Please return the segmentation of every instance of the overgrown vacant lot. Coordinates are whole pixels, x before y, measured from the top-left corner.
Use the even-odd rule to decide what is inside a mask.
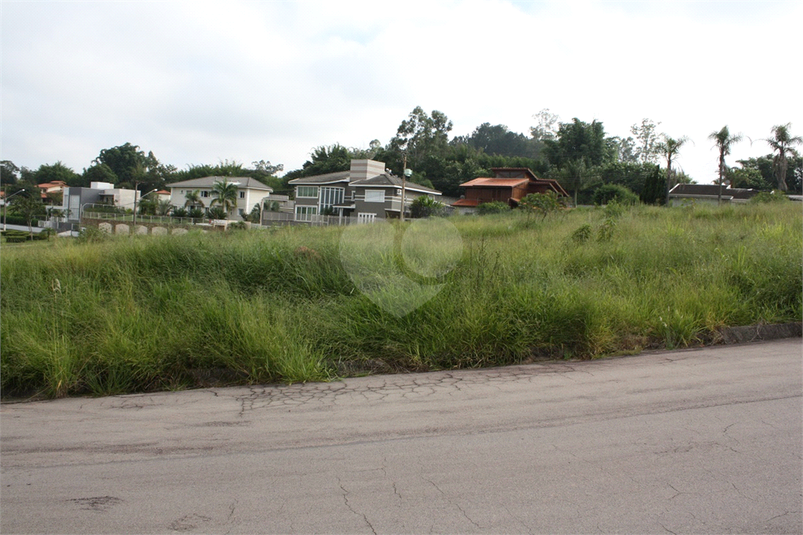
[[[377,305],[358,288],[341,258],[341,228],[298,228],[156,237],[109,238],[85,243],[64,241],[3,247],[0,263],[2,270],[2,390],[4,396],[103,394],[190,387],[207,384],[314,381],[369,370],[421,370],[498,365],[544,358],[588,358],[655,347],[681,347],[713,340],[719,327],[801,320],[803,217],[797,203],[774,203],[731,207],[600,209],[578,210],[544,219],[514,213],[497,216],[452,218],[463,245],[451,272],[434,274],[442,288],[433,298],[404,316]],[[439,241],[422,239],[405,245],[418,258],[439,258]],[[398,258],[380,258],[375,269],[378,276],[399,262]]]

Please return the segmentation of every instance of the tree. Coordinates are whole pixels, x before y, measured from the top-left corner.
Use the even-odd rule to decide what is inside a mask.
[[[560,123],[556,140],[546,140],[543,152],[549,163],[558,167],[563,167],[568,161],[582,160],[587,168],[599,165],[610,159],[611,155],[606,143],[603,124],[595,120],[590,123],[586,123],[574,117],[571,123]]]
[[[401,167],[405,165],[414,168],[420,165],[427,155],[444,154],[448,145],[448,134],[452,128],[453,124],[443,112],[433,110],[430,116],[418,105],[399,126],[396,135],[391,141],[390,145],[392,150],[398,154],[405,162]],[[405,170],[400,168],[400,175]]]
[[[720,130],[711,133],[708,137],[714,141],[719,153],[719,181],[718,204],[721,204],[722,186],[726,173],[725,156],[729,155],[733,144],[740,142],[742,138],[742,134],[730,134],[727,124]]]
[[[463,142],[474,148],[481,150],[487,154],[509,156],[535,157],[537,153],[536,142],[521,134],[510,131],[506,125],[492,125],[486,122],[475,129],[470,136],[454,140],[453,143]]]
[[[773,150],[777,152],[773,160],[773,166],[777,179],[778,189],[784,192],[788,191],[788,186],[786,181],[786,177],[788,168],[788,156],[797,154],[792,146],[802,143],[803,139],[799,136],[792,137],[789,132],[791,122],[784,125],[777,125],[772,127],[773,138],[764,140],[770,145]]]
[[[64,165],[60,160],[53,164],[43,164],[28,177],[28,181],[39,184],[57,181],[62,181],[70,185],[80,181],[80,175],[76,174],[72,169]]]
[[[204,204],[201,199],[199,190],[190,190],[185,193],[185,202],[184,207],[191,209],[197,207],[203,208]]]
[[[544,108],[532,117],[538,121],[538,125],[530,128],[530,132],[533,139],[538,142],[543,142],[547,140],[553,140],[557,138],[557,133],[558,115],[551,113],[548,108]]]
[[[174,174],[176,170],[173,166],[162,166],[151,151],[146,155],[138,146],[127,143],[123,145],[101,150],[98,156],[92,163],[96,164],[105,164],[117,178],[116,184],[136,189],[148,190],[163,188],[168,178]]]
[[[668,206],[669,200],[669,192],[671,188],[672,166],[673,160],[677,158],[682,147],[688,140],[685,136],[678,139],[675,139],[663,134],[663,141],[657,145],[657,150],[666,157],[667,165],[666,188],[666,203]]]
[[[571,189],[573,190],[573,200],[574,206],[578,206],[578,191],[589,188],[597,177],[590,173],[583,159],[567,161],[561,170],[562,182]]]
[[[606,138],[606,142],[609,152],[613,155],[615,160],[618,161],[628,163],[637,163],[638,159],[635,153],[636,149],[634,140],[632,137],[622,138],[616,136]]]
[[[270,161],[260,160],[252,162],[255,172],[262,176],[271,177],[275,176],[279,172],[283,171],[284,167],[283,164],[272,165]]]
[[[146,166],[146,155],[135,145],[127,142],[123,145],[109,148],[101,150],[97,158],[93,159],[93,164],[105,164],[112,172],[117,177],[119,182],[133,183],[138,169],[140,173]]]
[[[33,238],[33,220],[39,216],[44,216],[46,213],[46,209],[41,199],[38,195],[38,191],[30,195],[27,191],[15,199],[13,203],[9,203],[9,211],[23,217],[26,221],[29,228],[31,239]]]
[[[84,169],[82,178],[81,185],[88,186],[93,182],[105,182],[115,184],[120,180],[107,164],[98,163]],[[78,184],[70,184],[74,186]]]
[[[210,206],[218,206],[228,214],[236,207],[239,189],[237,184],[225,180],[221,181],[216,181],[212,188],[212,192],[215,197],[210,204]]]
[[[657,126],[662,123],[656,123],[645,117],[640,124],[635,124],[631,126],[631,133],[635,136],[636,144],[635,156],[642,163],[655,163],[660,153],[659,148],[659,140],[656,132]]]
[[[2,160],[0,163],[0,184],[6,185],[9,184],[15,184],[19,179],[20,170],[11,160]]]

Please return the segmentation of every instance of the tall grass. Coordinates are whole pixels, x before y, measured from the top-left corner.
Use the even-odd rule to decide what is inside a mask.
[[[435,274],[444,288],[431,299],[402,317],[374,303],[355,286],[340,256],[341,228],[290,228],[267,231],[111,238],[97,243],[50,242],[22,248],[4,246],[0,258],[0,368],[3,396],[36,395],[52,397],[87,393],[99,395],[220,384],[313,381],[367,369],[420,370],[497,365],[543,358],[586,358],[653,347],[682,347],[704,342],[725,326],[802,320],[803,221],[799,205],[762,205],[725,207],[601,209],[577,210],[540,221],[517,214],[451,218],[462,238],[462,254],[451,272]],[[415,265],[442,254],[434,240],[408,241],[404,243]],[[389,299],[403,299],[404,286],[387,288]]]

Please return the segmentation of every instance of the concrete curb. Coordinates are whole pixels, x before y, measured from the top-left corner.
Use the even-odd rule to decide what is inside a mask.
[[[723,328],[717,333],[712,341],[713,345],[720,344],[724,344],[728,345],[788,338],[803,337],[803,323],[799,322],[793,322],[782,324],[763,324],[747,326]]]

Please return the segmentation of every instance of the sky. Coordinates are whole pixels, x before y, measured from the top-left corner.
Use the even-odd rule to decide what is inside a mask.
[[[105,149],[129,142],[182,170],[194,165],[236,161],[248,167],[258,159],[284,165],[285,171],[301,168],[315,147],[336,144],[365,149],[374,138],[385,145],[414,107],[444,112],[453,123],[452,136],[467,135],[484,122],[506,125],[511,131],[528,134],[536,113],[546,108],[563,120],[602,121],[607,135],[630,136],[630,127],[647,117],[657,123],[659,132],[690,139],[676,163],[699,184],[717,180],[717,153],[708,135],[724,126],[745,136],[726,161],[768,154],[772,126],[792,122],[792,135],[803,135],[803,107],[793,85],[802,59],[798,33],[803,14],[803,1],[728,2],[456,0],[361,1],[357,0],[239,1],[2,1],[0,5],[2,66],[0,158],[31,169],[58,161],[80,173]]]

